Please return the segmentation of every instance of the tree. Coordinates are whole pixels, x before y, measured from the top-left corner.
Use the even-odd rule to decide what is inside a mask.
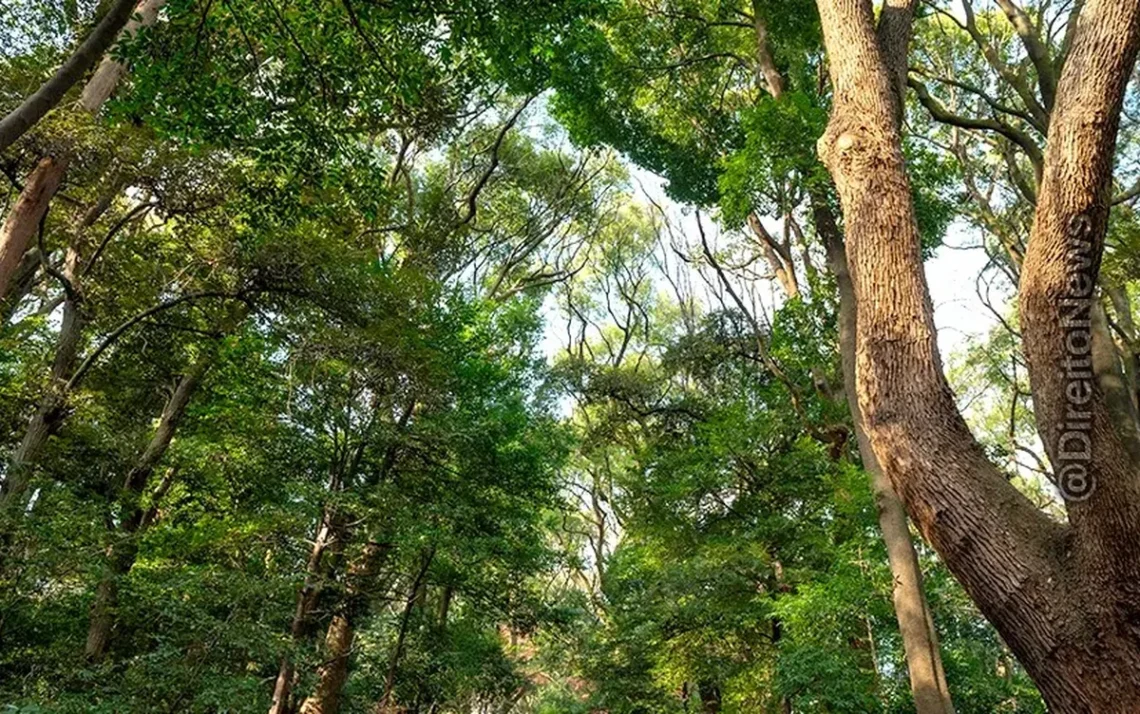
[[[854,285],[859,311],[856,376],[870,443],[917,524],[1029,671],[1052,708],[1066,712],[1120,710],[1122,689],[1133,685],[1135,641],[1101,636],[1118,630],[1135,607],[1121,578],[1134,559],[1124,555],[1133,543],[1131,473],[1124,457],[1127,442],[1115,432],[1105,401],[1112,392],[1088,379],[1092,429],[1087,477],[1059,482],[1071,518],[1066,527],[1047,519],[991,465],[961,418],[941,370],[921,262],[914,210],[894,119],[897,109],[892,77],[876,37],[870,3],[824,0],[819,3],[835,94],[831,120],[820,144],[821,155],[834,176],[842,203]],[[1039,431],[1054,460],[1062,455],[1056,436],[1065,419],[1065,373],[1055,369],[1065,351],[1066,253],[1087,242],[1088,265],[1075,268],[1087,305],[1101,254],[1119,109],[1140,38],[1140,12],[1116,3],[1088,2],[1082,7],[1058,89],[1030,253],[1034,256],[1022,277],[1021,311]],[[1093,597],[1088,588],[1115,593],[1112,604],[1082,617],[1072,607]],[[1104,120],[1092,127],[1075,117],[1094,106]]]
[[[555,76],[559,114],[579,141],[609,143],[630,154],[641,166],[665,174],[672,196],[703,206],[719,205],[728,226],[746,225],[756,238],[750,250],[736,261],[748,265],[758,253],[779,281],[788,300],[802,297],[796,262],[807,272],[815,271],[806,244],[799,262],[793,254],[791,230],[779,241],[765,228],[760,216],[768,209],[778,218],[794,223],[796,209],[805,201],[811,205],[809,216],[827,256],[826,266],[837,281],[840,306],[839,350],[845,360],[853,359],[856,312],[843,256],[843,238],[831,207],[830,192],[808,137],[822,125],[823,110],[811,57],[819,51],[817,29],[810,24],[808,8],[755,2],[739,8],[734,2],[631,4],[612,20],[612,38],[604,46],[585,50],[593,76],[575,70],[572,77]],[[922,581],[904,510],[861,435],[862,460],[875,486],[882,529],[896,581],[896,610],[907,647],[909,672],[920,712],[947,712],[952,706],[922,590]],[[905,50],[910,34],[910,7],[902,3],[883,31],[898,45],[899,64],[905,69]],[[859,435],[863,428],[851,381],[845,384],[853,433]]]

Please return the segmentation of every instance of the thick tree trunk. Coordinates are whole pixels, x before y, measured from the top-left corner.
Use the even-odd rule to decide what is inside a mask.
[[[193,395],[197,390],[213,361],[214,353],[205,353],[196,360],[182,377],[166,405],[154,433],[134,466],[128,474],[123,485],[124,519],[118,530],[116,541],[108,547],[106,570],[98,585],[91,612],[84,654],[91,661],[103,660],[115,622],[115,610],[118,599],[119,581],[133,568],[138,552],[137,538],[145,531],[145,514],[140,499],[152,473],[168,450],[178,426],[182,420]]]
[[[65,95],[112,45],[121,29],[126,25],[135,7],[135,0],[117,0],[88,36],[48,81],[0,121],[0,151],[5,150],[56,106]]]
[[[60,185],[68,162],[66,156],[58,158],[49,156],[42,159],[30,175],[15,204],[9,212],[0,231],[0,300],[7,300],[14,276],[28,251],[46,213],[51,200]]]
[[[829,266],[836,280],[839,294],[838,331],[845,392],[864,468],[871,477],[871,484],[893,580],[892,599],[906,658],[911,688],[917,714],[953,714],[954,709],[943,669],[937,635],[925,595],[922,575],[903,505],[880,467],[867,437],[858,403],[855,375],[857,316],[857,307],[842,239],[829,208],[818,198],[814,210],[817,230],[824,242]]]
[[[1065,649],[1081,647],[1070,676],[1086,679],[1051,701],[1058,711],[1083,711],[1070,701],[1082,696],[1091,706],[1140,702],[1140,552],[1140,440],[1131,399],[1120,372],[1096,289],[1111,200],[1112,170],[1124,94],[1140,49],[1140,7],[1137,3],[1090,0],[1084,5],[1059,84],[1049,130],[1044,172],[1019,290],[1023,339],[1038,429],[1055,472],[1074,532],[1068,554],[1080,616],[1070,618],[1059,636]]]
[[[829,266],[839,287],[839,338],[846,398],[864,467],[871,476],[871,483],[893,580],[892,597],[907,662],[911,688],[918,714],[953,714],[954,710],[941,659],[937,635],[924,591],[921,571],[911,537],[904,507],[880,467],[867,438],[855,388],[855,361],[857,310],[842,235],[825,198],[812,195],[812,209],[817,231],[824,243]],[[907,71],[907,53],[912,29],[915,0],[887,0],[878,30],[878,43],[885,48],[886,63],[894,75],[894,115],[897,124],[901,119]],[[757,23],[758,60],[766,75],[774,70],[759,7],[754,3]],[[788,297],[794,297],[798,292],[792,259],[787,255],[787,271],[792,280],[775,270]],[[754,231],[763,239],[767,236],[755,214],[748,219]],[[774,97],[780,99],[784,83],[768,79]],[[781,262],[778,255],[769,255],[768,260],[774,267]]]
[[[325,659],[318,668],[318,683],[315,692],[302,703],[301,714],[331,714],[339,710],[342,690],[347,679],[351,649],[358,620],[367,613],[370,602],[369,595],[374,586],[375,576],[390,556],[393,546],[389,543],[370,541],[365,547],[361,558],[350,567],[346,577],[344,598],[332,618],[325,637]],[[386,449],[378,471],[364,482],[365,488],[371,488],[386,480],[395,466],[399,450],[399,441],[393,441]],[[414,400],[402,412],[396,423],[397,430],[402,431],[408,426],[415,404]],[[354,473],[369,442],[361,439],[349,466],[350,473]],[[345,538],[350,538],[346,531]]]
[[[1093,492],[1079,503],[1069,488],[1071,531],[1043,516],[990,463],[962,420],[942,371],[895,112],[892,79],[877,42],[870,0],[818,0],[835,93],[831,120],[818,148],[837,185],[844,213],[849,263],[858,307],[856,371],[858,396],[869,443],[913,519],[1034,679],[1053,712],[1130,712],[1140,700],[1140,640],[1135,633],[1137,593],[1136,480],[1102,402],[1094,396],[1092,442],[1097,451]],[[1024,336],[1043,439],[1057,455],[1055,428],[1067,424],[1063,367],[1067,253],[1083,240],[1093,243],[1095,267],[1107,208],[1106,186],[1122,89],[1135,59],[1140,10],[1136,3],[1090,0],[1084,6],[1058,94],[1035,230],[1022,279]]]
[[[314,693],[305,699],[300,709],[300,714],[335,714],[339,711],[341,694],[348,675],[348,668],[357,622],[367,609],[367,602],[376,575],[388,557],[392,549],[391,544],[370,542],[357,562],[349,569],[346,581],[344,600],[334,614],[327,630],[322,663],[318,669],[318,682]]]

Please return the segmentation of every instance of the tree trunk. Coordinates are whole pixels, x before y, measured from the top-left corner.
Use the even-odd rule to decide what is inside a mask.
[[[0,326],[10,323],[23,299],[31,290],[36,283],[37,276],[42,264],[38,248],[33,247],[23,257],[12,276],[9,284],[6,298],[0,302]],[[57,304],[47,300],[40,308],[40,314],[48,314],[53,311],[55,306],[62,303],[62,297]]]
[[[769,233],[755,213],[750,213],[748,219],[748,223],[754,234],[758,237],[767,262],[788,298],[797,298],[800,293],[799,286],[791,253],[787,246],[781,244]]]
[[[713,682],[703,681],[698,684],[698,692],[701,702],[701,710],[702,714],[717,714],[721,711],[722,697],[720,690]]]
[[[80,105],[90,113],[95,114],[113,93],[122,77],[126,75],[127,67],[109,55],[105,55],[91,78],[84,87],[80,99]],[[156,21],[159,10],[165,5],[166,0],[142,0],[138,5],[134,15],[123,28],[121,37],[133,36],[142,27],[151,25]]]
[[[49,80],[44,83],[39,89],[0,121],[0,152],[8,148],[58,104],[64,96],[112,45],[121,29],[128,23],[135,5],[135,0],[117,0],[87,37]]]
[[[402,656],[409,627],[411,615],[417,602],[422,596],[426,576],[434,557],[435,551],[433,546],[424,554],[421,560],[421,565],[411,585],[401,618],[396,642],[389,660],[383,695],[375,708],[375,714],[395,714],[397,706],[393,699],[397,672],[400,660]]]
[[[845,392],[864,469],[868,472],[893,581],[892,598],[906,659],[911,688],[917,714],[953,714],[954,710],[943,670],[937,635],[925,595],[921,570],[911,536],[904,507],[879,465],[867,437],[858,403],[855,376],[857,308],[842,238],[829,208],[820,197],[813,208],[817,230],[824,243],[829,266],[836,280],[839,296],[838,332]]]
[[[31,241],[59,186],[69,161],[66,152],[57,157],[44,157],[32,172],[14,207],[7,217],[0,233],[0,302],[8,297],[13,273],[30,247]],[[108,56],[102,62],[83,90],[79,104],[89,113],[96,114],[114,90],[126,70],[122,65]],[[106,44],[97,51],[80,73],[85,72],[109,46],[120,29],[132,34],[142,26],[152,24],[165,0],[145,0],[138,5],[138,19],[129,19],[135,0],[120,0],[96,30],[103,29],[103,24],[124,6],[126,15],[115,26]],[[8,145],[3,143],[3,127],[0,121],[0,152]],[[21,107],[5,118],[5,122],[25,108]]]
[[[307,561],[305,579],[296,599],[295,611],[290,626],[290,650],[282,655],[276,680],[269,714],[288,714],[293,711],[292,694],[295,671],[294,658],[291,649],[298,646],[304,638],[310,623],[310,615],[315,607],[326,576],[325,567],[325,553],[331,549],[336,552],[342,549],[344,544],[344,523],[341,517],[335,513],[331,506],[326,506]],[[330,480],[330,491],[339,488],[339,475]]]
[[[1126,388],[1134,412],[1140,413],[1140,403],[1138,390],[1140,387],[1140,341],[1133,318],[1130,298],[1123,287],[1115,286],[1105,286],[1105,291],[1109,297],[1116,317],[1115,324],[1119,326],[1121,334],[1120,338],[1119,357],[1122,365]]]
[[[757,87],[765,87],[774,99],[778,99],[782,96],[784,89],[784,78],[775,63],[768,38],[768,31],[761,5],[760,0],[752,0],[752,7],[756,44],[756,69]]]
[[[52,365],[49,383],[36,411],[29,421],[22,440],[11,455],[6,476],[0,487],[0,520],[14,518],[28,487],[35,466],[48,440],[56,431],[65,417],[68,393],[68,383],[76,364],[85,321],[82,311],[78,280],[82,261],[81,253],[91,212],[89,211],[76,232],[65,258],[63,277],[70,285],[67,299],[64,303],[63,314]],[[0,525],[0,533],[10,534],[9,524]]]
[[[361,557],[349,570],[346,582],[344,600],[333,616],[325,636],[324,660],[318,669],[318,684],[313,694],[305,699],[300,709],[300,714],[335,714],[339,711],[341,694],[348,675],[348,667],[358,619],[366,611],[368,598],[376,575],[392,551],[391,544],[370,542]]]
[[[60,184],[68,163],[66,155],[58,158],[50,156],[42,159],[30,175],[15,204],[9,212],[0,231],[0,300],[7,300],[14,276],[28,251],[46,213],[51,200]]]
[[[329,625],[325,639],[325,659],[318,669],[318,683],[315,692],[302,703],[301,714],[332,714],[339,710],[341,694],[348,675],[349,660],[358,620],[368,611],[370,590],[374,587],[373,581],[378,571],[391,555],[393,547],[390,543],[377,543],[371,540],[365,547],[361,559],[350,568],[346,577],[345,596]],[[379,470],[372,477],[365,479],[365,488],[372,488],[385,481],[395,466],[399,450],[399,441],[394,441],[386,448]],[[413,400],[401,413],[396,423],[397,430],[402,431],[408,426],[415,404]],[[354,473],[368,443],[363,439],[358,446],[349,468]]]
[[[869,474],[893,581],[892,597],[907,662],[911,688],[918,714],[953,714],[954,709],[942,665],[937,635],[925,596],[921,571],[911,538],[904,507],[881,469],[867,438],[855,388],[855,361],[857,309],[842,236],[825,198],[815,195],[810,198],[817,231],[824,243],[829,265],[839,288],[839,339],[844,382],[844,391],[864,468]],[[907,53],[912,29],[915,0],[886,0],[878,31],[878,42],[885,50],[887,67],[894,73],[893,90],[895,124],[900,124],[907,71]],[[773,68],[758,5],[754,4],[757,21],[758,54],[760,66]],[[794,275],[794,264],[788,254],[787,263],[791,281],[776,271],[788,297],[794,297],[798,289]],[[766,234],[756,215],[749,215],[749,223],[763,240]],[[782,82],[768,82],[778,100],[783,90]]]
[[[213,353],[205,353],[196,360],[182,377],[164,409],[154,433],[134,466],[126,477],[123,489],[124,518],[115,541],[108,547],[106,570],[97,588],[95,601],[92,606],[84,655],[87,659],[97,662],[103,659],[116,618],[115,613],[118,597],[119,581],[133,568],[138,552],[137,540],[144,530],[144,510],[139,500],[154,470],[168,450],[176,430],[183,418],[192,397],[201,383],[213,361]]]
[[[856,384],[868,442],[910,515],[1034,679],[1053,712],[1132,712],[1140,698],[1140,642],[1133,623],[1140,621],[1137,562],[1137,480],[1095,384],[1092,397],[1078,393],[1093,413],[1091,440],[1097,457],[1085,482],[1097,485],[1091,493],[1079,490],[1078,478],[1067,484],[1071,529],[1045,517],[990,464],[960,415],[942,370],[895,111],[892,79],[877,41],[870,0],[818,0],[834,91],[832,117],[818,148],[835,181],[844,212],[849,265],[858,306]],[[1140,26],[1140,5],[1112,0],[1088,0],[1082,11],[1070,56],[1059,86],[1035,228],[1022,278],[1023,331],[1041,434],[1052,455],[1060,455],[1054,436],[1066,423],[1065,356],[1064,297],[1071,294],[1064,268],[1070,249],[1092,245],[1092,279],[1100,256],[1112,154],[1123,89],[1135,58]]]

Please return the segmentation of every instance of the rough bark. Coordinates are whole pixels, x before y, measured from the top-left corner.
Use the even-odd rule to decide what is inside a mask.
[[[878,43],[883,55],[883,59],[888,71],[893,77],[892,91],[895,103],[895,112],[896,120],[901,121],[907,84],[908,66],[908,53],[912,32],[914,12],[916,0],[885,0],[877,28]]]
[[[1135,509],[1135,479],[1105,468],[1091,497],[1070,508],[1071,531],[1040,514],[988,461],[961,418],[942,371],[899,134],[893,116],[892,78],[877,44],[870,0],[818,0],[834,91],[832,118],[818,148],[836,183],[844,213],[849,264],[858,306],[856,371],[858,396],[870,445],[916,524],[1034,679],[1053,712],[1126,712],[1140,699],[1140,638],[1136,636]],[[1039,418],[1047,445],[1065,414],[1063,371],[1057,367],[1064,347],[1062,294],[1065,250],[1079,239],[1094,240],[1107,212],[1107,185],[1120,93],[1135,57],[1140,10],[1136,3],[1091,0],[1085,4],[1059,89],[1049,145],[1034,234],[1022,279],[1022,318]],[[1093,441],[1104,449],[1096,458],[1115,468],[1123,448],[1104,415]]]
[[[7,215],[0,233],[0,301],[7,300],[14,276],[28,251],[46,213],[51,200],[60,185],[68,163],[67,156],[55,157],[49,156],[42,159],[30,175],[15,204]]]
[[[836,280],[839,296],[838,332],[846,398],[864,468],[870,476],[881,530],[893,579],[892,599],[906,658],[909,678],[917,714],[953,714],[954,709],[943,669],[937,635],[925,595],[921,570],[911,536],[905,511],[889,480],[883,472],[867,437],[858,403],[855,374],[857,318],[857,306],[842,239],[830,210],[819,198],[814,209],[817,230],[824,242],[829,266]]]
[[[122,488],[125,517],[118,529],[115,541],[107,548],[105,572],[97,587],[96,596],[92,605],[84,654],[90,661],[101,661],[105,655],[116,619],[115,615],[120,580],[130,572],[134,565],[138,554],[138,538],[145,529],[146,513],[140,500],[153,472],[170,447],[175,433],[185,414],[193,395],[200,385],[213,361],[214,353],[208,352],[200,356],[183,375],[164,408],[157,427],[135,464],[127,475]]]
[[[65,95],[112,45],[121,29],[126,25],[131,16],[136,0],[117,0],[87,37],[48,81],[0,121],[0,151],[5,150],[31,128],[62,100]]]
[[[1090,0],[1083,6],[1058,86],[1056,103],[1050,122],[1044,174],[1019,289],[1023,339],[1038,429],[1055,472],[1074,532],[1068,568],[1080,576],[1076,586],[1081,616],[1066,624],[1066,640],[1090,640],[1097,645],[1072,668],[1092,680],[1085,688],[1088,702],[1140,701],[1140,559],[1140,482],[1136,468],[1140,444],[1130,398],[1119,371],[1096,288],[1111,200],[1112,168],[1124,94],[1140,47],[1140,4]]]
[[[924,593],[922,577],[903,505],[880,468],[866,437],[856,396],[854,362],[855,353],[856,307],[841,234],[830,208],[822,196],[811,197],[816,229],[824,243],[830,268],[837,281],[840,295],[839,337],[844,377],[844,391],[864,466],[870,475],[893,582],[892,595],[908,665],[908,672],[918,714],[951,714],[954,710],[942,666],[937,635]],[[906,87],[907,53],[912,29],[915,0],[890,0],[885,4],[878,28],[878,41],[887,56],[887,63],[895,75],[895,119],[901,123],[903,93]],[[788,297],[794,297],[798,292],[791,256],[780,252],[755,215],[749,215],[750,226],[765,244],[767,258]],[[770,57],[762,24],[758,24],[757,33],[761,67],[765,56]],[[769,81],[769,86],[775,86],[774,96],[779,99],[784,85]],[[760,14],[757,7],[756,20],[760,23]]]

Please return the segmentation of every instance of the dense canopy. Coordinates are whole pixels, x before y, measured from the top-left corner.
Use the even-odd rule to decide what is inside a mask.
[[[367,714],[1030,714],[1122,714],[1140,709],[1140,335],[1133,314],[1140,296],[1140,8],[1125,0],[104,0],[10,0],[0,13],[0,712]]]

